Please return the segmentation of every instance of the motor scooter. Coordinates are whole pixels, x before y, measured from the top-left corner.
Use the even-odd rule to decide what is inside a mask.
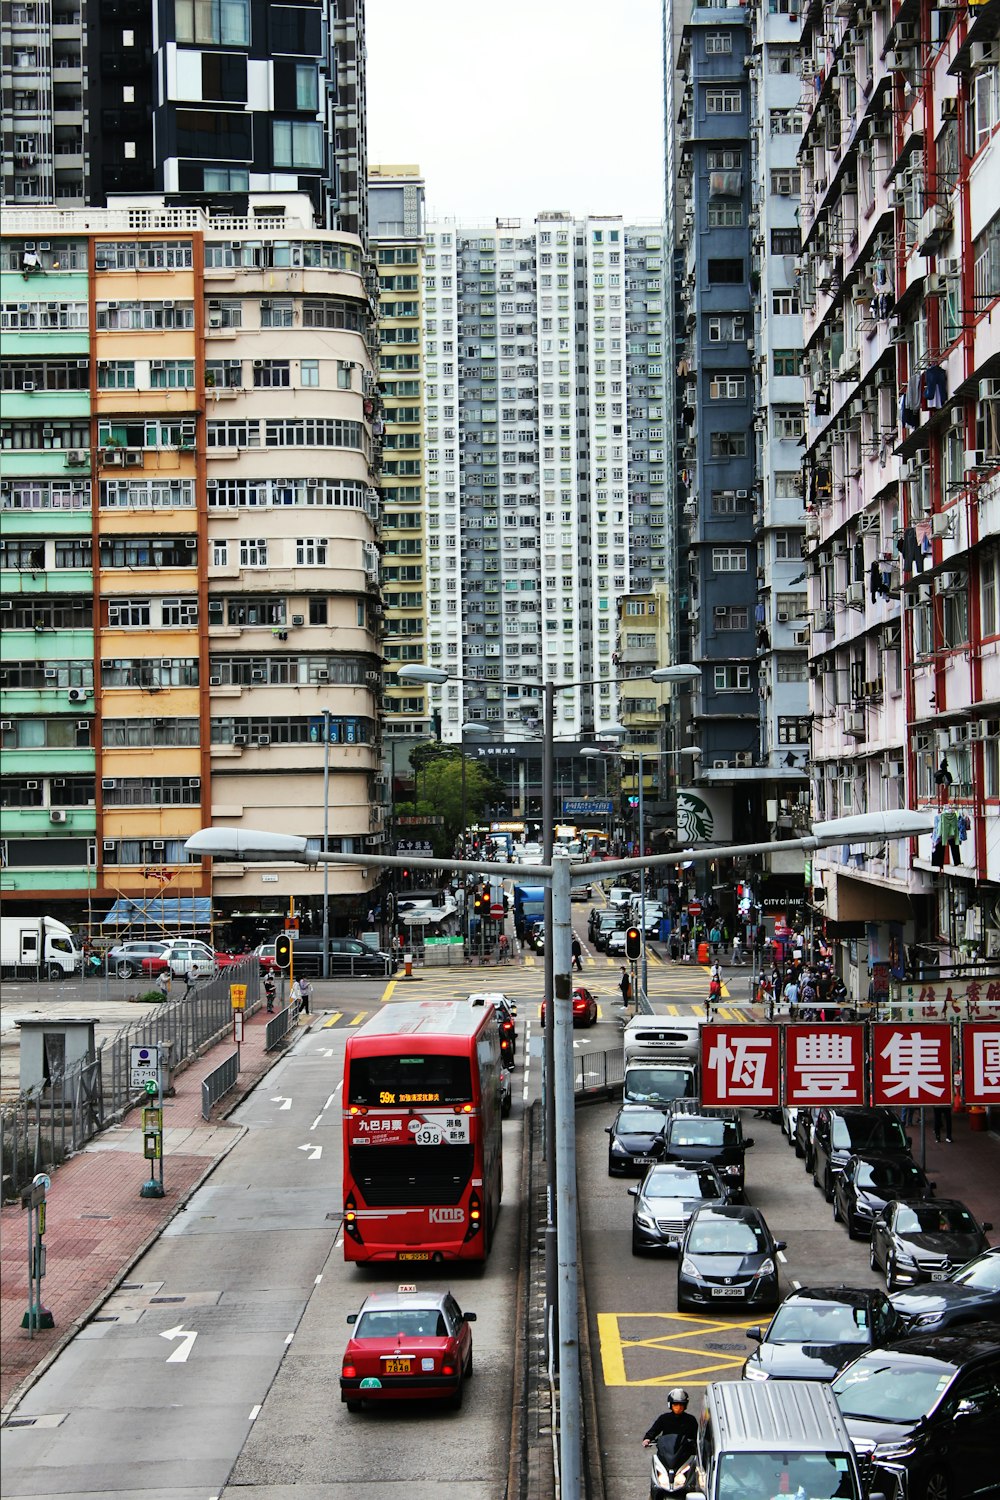
[[[696,1486],[695,1457],[694,1453],[678,1461],[677,1452],[678,1435],[666,1434],[657,1438],[651,1447],[650,1500],[673,1500],[686,1495],[688,1488]]]

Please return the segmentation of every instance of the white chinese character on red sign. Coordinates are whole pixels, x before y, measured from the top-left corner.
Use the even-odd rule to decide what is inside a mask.
[[[964,1091],[965,1104],[986,1104],[1000,1102],[1000,1028],[994,1025],[981,1023],[963,1025]]]
[[[746,1026],[741,1028],[706,1028],[702,1035],[704,1080],[703,1095],[705,1104],[754,1103],[775,1104],[779,1102],[777,1068],[777,1027]]]
[[[937,1102],[949,1096],[951,1030],[946,1026],[922,1027],[883,1024],[876,1027],[875,1043],[876,1061],[876,1104]]]
[[[786,1102],[790,1104],[830,1101],[864,1104],[864,1084],[862,1066],[863,1034],[861,1026],[815,1028],[788,1026],[786,1033],[786,1055],[787,1061]]]

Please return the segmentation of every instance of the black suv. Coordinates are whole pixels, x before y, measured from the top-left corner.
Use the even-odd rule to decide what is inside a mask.
[[[767,1328],[753,1327],[746,1330],[746,1336],[760,1345],[743,1366],[743,1378],[753,1380],[832,1380],[843,1366],[866,1349],[882,1346],[904,1335],[904,1323],[880,1287],[840,1287],[799,1288],[789,1294],[781,1304]]]
[[[894,1112],[884,1107],[869,1109],[839,1109],[823,1107],[813,1111],[812,1159],[811,1168],[814,1183],[822,1188],[828,1202],[832,1201],[834,1175],[843,1170],[852,1155],[873,1152],[909,1159],[911,1142]]]
[[[913,1336],[865,1354],[842,1370],[831,1386],[844,1415],[868,1488],[891,1495],[907,1494],[925,1500],[984,1500],[997,1494],[997,1431],[1000,1424],[1000,1345],[995,1324],[974,1323],[957,1330]]]
[[[716,1168],[731,1198],[743,1194],[745,1178],[745,1151],[754,1145],[753,1137],[744,1137],[739,1112],[725,1109],[700,1109],[695,1101],[677,1100],[671,1108],[663,1132],[663,1147],[660,1160],[664,1162],[708,1162]]]

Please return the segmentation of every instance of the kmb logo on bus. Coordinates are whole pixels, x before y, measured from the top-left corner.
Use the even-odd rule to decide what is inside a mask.
[[[440,1224],[461,1223],[464,1219],[464,1213],[461,1208],[447,1207],[429,1209],[428,1217],[431,1224]]]

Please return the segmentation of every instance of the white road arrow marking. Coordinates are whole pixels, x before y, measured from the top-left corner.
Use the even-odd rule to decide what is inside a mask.
[[[181,1339],[182,1341],[167,1358],[166,1362],[186,1362],[198,1336],[197,1332],[184,1330],[180,1324],[170,1330],[162,1331],[160,1336],[170,1340]]]
[[[292,1103],[291,1098],[286,1098],[283,1096],[273,1096],[270,1101],[273,1102],[278,1103],[281,1110],[290,1110]]]
[[[320,1055],[330,1059],[334,1054],[334,1049],[330,1048],[329,1049],[321,1048],[320,1049],[316,1049]]]
[[[300,1146],[298,1149],[304,1151],[308,1151],[312,1153],[307,1159],[311,1161],[317,1160],[321,1157],[323,1148],[320,1146],[309,1143]]]

